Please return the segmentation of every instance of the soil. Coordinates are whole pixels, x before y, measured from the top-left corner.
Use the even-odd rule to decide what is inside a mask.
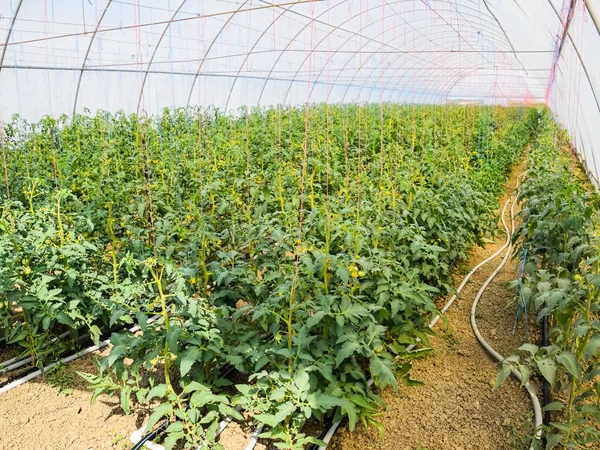
[[[530,412],[532,408],[528,395],[514,380],[508,380],[497,390],[492,390],[499,366],[487,355],[474,336],[470,323],[470,308],[479,288],[500,262],[502,254],[476,272],[445,316],[448,322],[447,326],[440,321],[430,342],[434,351],[432,357],[414,362],[413,377],[425,383],[420,387],[401,387],[397,393],[388,388],[381,395],[388,406],[379,419],[386,430],[382,438],[376,429],[361,429],[353,433],[344,428],[332,442],[332,447],[347,450],[361,449],[406,450],[505,450],[520,448],[512,436],[522,434],[531,423]],[[506,283],[517,277],[517,263],[511,259],[490,285],[478,305],[477,322],[486,340],[503,355],[507,355],[526,341],[522,322],[513,336],[512,332],[515,315],[515,290],[507,288]],[[502,234],[494,243],[474,250],[467,267],[472,267],[498,250],[506,239]],[[521,167],[514,170],[507,185],[506,193],[512,192],[516,185],[516,178],[525,169]],[[529,334],[529,339],[536,339],[534,328]],[[499,204],[504,205],[506,194]],[[508,209],[505,216],[510,221]]]
[[[94,359],[102,355],[95,355],[79,359],[66,366],[61,376],[69,380],[65,388],[72,391],[61,394],[53,377],[39,377],[0,396],[0,447],[4,450],[73,450],[128,449],[132,447],[129,438],[131,433],[142,425],[144,416],[133,414],[127,417],[120,407],[118,398],[114,397],[100,396],[93,405],[90,402],[92,391],[87,387],[87,383],[77,375],[76,371],[96,373]]]
[[[527,394],[511,379],[496,391],[492,390],[498,367],[478,344],[471,330],[469,316],[472,301],[480,286],[501,260],[499,256],[476,273],[446,315],[448,326],[440,322],[431,341],[434,352],[432,357],[414,362],[413,376],[426,384],[420,388],[400,388],[398,393],[387,389],[382,395],[388,406],[379,418],[386,430],[383,439],[375,429],[361,429],[355,433],[340,429],[331,447],[351,450],[360,448],[428,450],[499,450],[510,449],[509,436],[513,430],[527,424],[526,414],[532,409]],[[40,377],[0,396],[0,448],[8,450],[73,450],[130,449],[129,435],[143,425],[146,415],[144,411],[125,416],[116,397],[100,396],[94,404],[90,404],[91,392],[85,381],[76,375],[75,371],[96,373],[94,360],[102,355],[95,354],[77,360],[65,367],[64,372],[72,377],[68,384],[69,394],[59,393],[55,383],[47,377]],[[515,278],[517,264],[511,260],[490,286],[479,304],[478,324],[487,341],[504,355],[525,341],[522,324],[513,336],[515,290],[506,289],[505,283]],[[219,437],[226,450],[241,450],[246,444],[255,428],[232,422]],[[502,235],[492,244],[475,250],[467,266],[471,267],[497,250],[506,238]],[[512,192],[521,169],[514,170],[506,191]],[[259,441],[256,450],[266,450],[272,443]],[[318,425],[311,434],[318,435],[322,431]],[[535,331],[530,330],[530,339]]]
[[[219,438],[219,442],[224,446],[225,450],[240,450],[245,448],[249,441],[255,429],[255,426],[248,426],[234,422],[232,422],[222,433]],[[258,442],[255,447],[255,450],[264,450],[267,448],[265,444]]]

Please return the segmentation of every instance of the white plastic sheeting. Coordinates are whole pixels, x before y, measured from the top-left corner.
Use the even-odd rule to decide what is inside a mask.
[[[229,111],[242,107],[329,102],[390,102],[435,103],[474,101],[489,104],[546,102],[571,134],[582,160],[597,183],[600,166],[600,133],[595,130],[600,122],[600,35],[598,31],[599,0],[0,0],[0,120],[7,121],[14,112],[31,121],[47,114],[56,115],[98,110],[155,113],[168,106],[209,105]]]

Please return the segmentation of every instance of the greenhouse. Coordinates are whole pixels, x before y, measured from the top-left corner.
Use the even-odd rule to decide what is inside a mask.
[[[291,450],[499,450],[600,449],[600,195],[600,12],[598,0],[0,0],[0,450],[96,450],[100,449]]]

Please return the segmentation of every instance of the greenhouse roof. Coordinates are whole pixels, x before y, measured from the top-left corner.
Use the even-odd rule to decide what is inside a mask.
[[[3,0],[0,4],[0,119],[6,120],[15,113],[34,121],[47,114],[54,116],[97,110],[156,113],[169,106],[211,105],[228,112],[243,106],[265,106],[324,102],[337,103],[362,102],[518,104],[543,102],[549,105],[585,154],[592,147],[591,125],[600,121],[600,35],[597,28],[600,11],[600,0],[306,0],[273,2],[262,0]]]

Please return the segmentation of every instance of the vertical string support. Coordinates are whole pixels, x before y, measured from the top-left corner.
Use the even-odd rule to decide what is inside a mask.
[[[5,145],[5,138],[4,125],[2,120],[0,120],[0,144],[2,151],[3,166],[5,179],[6,190],[7,198],[10,202],[11,196],[9,183],[8,172],[7,161],[7,157]]]
[[[314,1],[310,2],[311,17],[309,59],[309,70],[307,88],[307,100],[304,113],[305,121],[305,129],[303,143],[303,155],[301,167],[300,194],[299,204],[298,229],[295,262],[295,267],[289,299],[287,324],[288,328],[288,349],[292,354],[293,342],[293,315],[295,299],[295,293],[299,276],[300,262],[300,257],[302,245],[303,212],[305,196],[305,183],[307,163],[308,145],[310,97],[311,88],[312,52],[314,32],[314,20],[315,16]],[[291,371],[293,363],[292,356],[289,359],[289,370]]]

